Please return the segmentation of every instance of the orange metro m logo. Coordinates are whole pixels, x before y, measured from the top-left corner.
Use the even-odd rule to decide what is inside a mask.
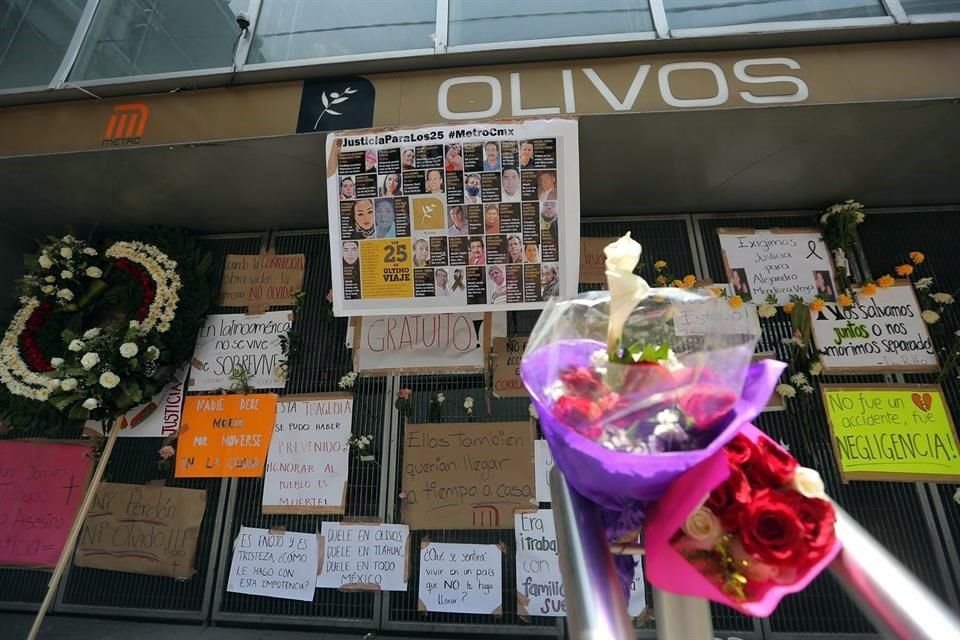
[[[105,129],[101,146],[112,146],[135,145],[140,144],[149,118],[150,110],[145,103],[128,103],[115,106]]]

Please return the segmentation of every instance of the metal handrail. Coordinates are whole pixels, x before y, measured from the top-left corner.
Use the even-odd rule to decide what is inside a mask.
[[[836,532],[844,548],[828,568],[883,637],[900,640],[941,640],[960,637],[960,620],[848,514],[835,504],[837,516]],[[565,587],[569,636],[575,638],[634,639],[634,633],[631,627],[624,598],[613,565],[611,549],[605,537],[597,507],[570,488],[558,467],[551,470],[551,494],[559,552],[560,567]],[[708,604],[703,600],[655,592],[656,636],[662,640],[713,640]]]

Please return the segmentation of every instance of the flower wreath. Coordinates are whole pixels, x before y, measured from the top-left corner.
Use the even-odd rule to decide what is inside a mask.
[[[44,424],[51,433],[87,420],[109,421],[137,406],[147,404],[168,383],[177,368],[189,358],[196,333],[211,302],[211,288],[207,278],[213,259],[182,231],[161,228],[152,230],[150,241],[122,239],[108,242],[104,252],[71,235],[48,238],[37,255],[26,257],[28,272],[19,282],[21,307],[15,312],[0,346],[0,419],[18,429],[29,430]],[[146,418],[149,408],[137,417]]]

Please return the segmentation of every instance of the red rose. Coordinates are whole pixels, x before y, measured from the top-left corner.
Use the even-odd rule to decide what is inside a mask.
[[[792,502],[785,494],[769,489],[763,489],[754,493],[753,498],[740,513],[739,522],[739,536],[744,549],[763,563],[779,567],[796,567],[807,563],[810,551],[807,541],[807,530],[794,508]]]
[[[603,391],[609,391],[598,373],[586,367],[578,367],[565,371],[560,377],[568,392],[581,397],[592,397]]]
[[[760,438],[755,445],[756,449],[744,468],[748,478],[756,488],[781,488],[791,480],[797,467],[797,461],[786,452],[765,438]]]
[[[741,434],[737,434],[734,438],[725,445],[724,449],[727,459],[732,467],[741,467],[749,462],[755,450],[755,444],[748,438]]]
[[[642,391],[651,394],[675,388],[674,375],[664,366],[654,363],[643,362],[638,364],[628,365],[624,377],[622,389],[623,393]]]
[[[740,513],[750,501],[752,496],[752,491],[748,481],[741,471],[731,465],[730,474],[727,480],[712,491],[705,504],[720,520],[725,530],[730,531],[735,531],[738,525]]]
[[[705,429],[714,426],[718,420],[727,414],[733,407],[737,400],[736,395],[729,391],[720,387],[698,385],[679,399],[678,408],[689,418],[693,420],[693,427],[701,429]]]
[[[796,513],[805,530],[805,538],[809,549],[808,562],[812,564],[820,560],[832,547],[836,539],[834,526],[836,521],[835,511],[828,501],[815,498],[809,498],[793,490],[785,492],[787,499]]]
[[[590,399],[571,396],[560,396],[553,408],[553,413],[557,419],[584,435],[592,438],[598,435],[602,429],[601,425],[592,425],[601,415],[601,408]]]

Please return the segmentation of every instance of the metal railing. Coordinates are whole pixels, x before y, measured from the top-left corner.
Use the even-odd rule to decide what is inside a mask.
[[[835,505],[837,515],[836,532],[844,548],[828,568],[883,637],[900,640],[941,640],[960,637],[960,622],[951,611],[842,509]],[[551,491],[561,571],[566,591],[569,638],[576,639],[634,639],[634,632],[630,623],[623,594],[614,568],[611,548],[606,539],[597,507],[570,488],[559,469],[555,466],[551,473]],[[713,633],[708,604],[704,600],[674,595],[654,590],[654,602],[657,636],[658,640],[713,640]],[[632,549],[621,546],[615,550],[621,553]]]

